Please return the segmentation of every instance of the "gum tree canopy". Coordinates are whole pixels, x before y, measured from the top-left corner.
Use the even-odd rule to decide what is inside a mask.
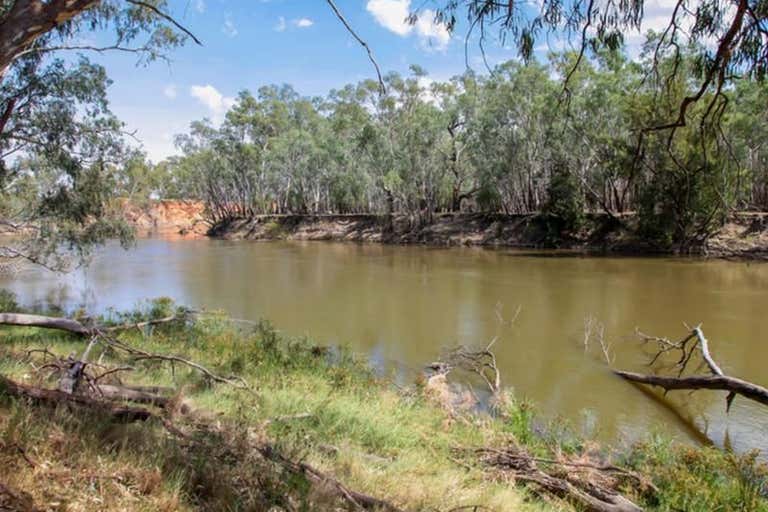
[[[5,270],[19,261],[25,260],[58,269],[86,254],[89,247],[115,236],[128,240],[131,233],[108,210],[113,170],[130,154],[123,141],[122,125],[109,110],[106,94],[109,81],[103,68],[89,61],[84,55],[88,52],[122,51],[135,53],[141,63],[163,57],[163,51],[181,44],[192,35],[168,14],[164,0],[0,0],[0,232],[12,235],[0,243],[0,259]],[[105,46],[94,46],[81,43],[85,34],[93,32],[111,39]]]
[[[654,63],[662,56],[671,54],[679,63],[686,48],[695,48],[699,81],[683,99],[670,120],[648,128],[654,130],[673,130],[686,125],[687,114],[692,104],[705,97],[707,117],[719,114],[728,101],[721,92],[735,78],[764,78],[768,67],[768,0],[671,0],[669,17],[653,49]],[[543,0],[532,2],[516,0],[434,0],[436,21],[443,23],[452,31],[456,27],[457,17],[466,15],[470,27],[468,36],[475,32],[479,33],[481,50],[489,28],[496,29],[500,42],[514,45],[525,61],[531,58],[537,45],[553,37],[564,37],[576,42],[578,59],[566,79],[566,91],[570,76],[582,60],[586,50],[606,47],[614,50],[623,44],[626,34],[641,31],[646,15],[644,0]],[[675,66],[663,77],[672,80],[679,69]],[[418,19],[419,12],[410,16],[412,23]],[[655,66],[656,73],[663,73],[659,67]]]

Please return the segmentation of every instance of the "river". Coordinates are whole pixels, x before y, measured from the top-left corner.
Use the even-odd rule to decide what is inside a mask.
[[[642,371],[646,356],[636,341],[635,330],[676,338],[685,334],[684,322],[703,325],[714,355],[726,372],[764,384],[768,357],[762,316],[768,313],[768,265],[735,262],[656,258],[577,257],[555,253],[534,254],[508,250],[412,247],[314,242],[268,242],[142,239],[128,252],[112,244],[99,251],[89,267],[61,277],[40,269],[27,269],[12,279],[0,278],[0,286],[15,291],[24,304],[56,303],[71,309],[83,305],[92,311],[132,308],[143,298],[165,296],[195,308],[222,309],[238,319],[269,319],[279,330],[292,335],[306,335],[323,344],[346,344],[384,370],[407,376],[438,357],[442,349],[460,344],[482,347],[494,337],[503,383],[514,388],[516,396],[530,399],[544,417],[566,419],[574,428],[602,439],[634,439],[656,429],[684,440],[697,438],[670,410],[610,373],[598,354],[584,354],[584,320],[590,316],[603,324],[618,367]],[[727,415],[723,394],[711,392],[678,392],[668,395],[711,440],[743,449],[767,445],[768,413],[760,406],[738,397]],[[497,310],[508,320],[521,308],[513,326],[499,324]]]

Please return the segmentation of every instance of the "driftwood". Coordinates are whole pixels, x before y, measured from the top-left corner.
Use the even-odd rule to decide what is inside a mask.
[[[236,377],[225,377],[218,375],[199,363],[177,356],[151,353],[131,346],[117,339],[114,333],[121,331],[177,321],[182,319],[176,315],[153,320],[135,323],[104,327],[95,326],[89,327],[75,320],[70,319],[37,315],[9,313],[0,314],[0,325],[10,325],[34,327],[59,330],[90,338],[90,342],[80,358],[71,362],[66,375],[62,377],[59,388],[63,391],[70,393],[75,392],[81,381],[84,370],[86,366],[89,352],[96,343],[100,342],[129,354],[135,361],[156,360],[182,364],[191,368],[201,373],[211,380],[220,383],[224,383],[241,389],[250,390],[249,386],[243,379]]]
[[[489,344],[484,349],[478,350],[471,350],[465,347],[460,346],[450,351],[443,356],[442,360],[431,364],[427,367],[439,374],[447,374],[452,371],[457,370],[463,371],[477,376],[482,379],[491,395],[497,396],[501,390],[501,375],[497,363],[495,354],[491,349],[497,340],[497,338],[493,338]]]
[[[653,337],[638,333],[644,343],[656,345],[656,351],[648,365],[654,367],[667,354],[677,355],[677,359],[673,367],[677,369],[676,376],[653,375],[614,370],[615,374],[630,382],[660,387],[666,391],[677,390],[696,390],[703,389],[727,391],[726,410],[730,410],[733,400],[738,395],[768,406],[768,388],[725,374],[710,353],[708,340],[699,326],[691,330],[686,337],[676,343],[665,338]],[[698,368],[706,368],[710,374],[684,375],[697,355],[701,356]]]
[[[68,332],[82,336],[91,336],[107,332],[111,333],[126,330],[169,323],[181,319],[175,315],[157,319],[129,324],[125,324],[114,326],[87,326],[76,320],[64,318],[30,314],[12,313],[0,313],[0,325],[9,325],[33,327],[59,330]]]
[[[498,340],[499,336],[494,336],[484,349],[474,350],[461,345],[448,351],[442,355],[441,360],[427,365],[426,369],[437,375],[441,374],[446,375],[455,370],[475,375],[480,378],[493,398],[498,398],[502,390],[501,379],[501,374],[499,370],[495,353],[491,350]],[[521,306],[517,307],[511,319],[507,320],[503,317],[501,304],[496,304],[495,313],[499,326],[509,327],[513,326],[521,311]]]
[[[487,466],[497,469],[512,477],[516,481],[530,483],[543,492],[568,501],[586,510],[593,512],[641,512],[644,510],[614,489],[621,479],[630,480],[637,486],[645,489],[653,489],[652,485],[636,474],[616,466],[579,462],[559,461],[534,457],[516,446],[501,450],[485,448],[474,451],[481,456],[482,462]],[[543,470],[539,467],[538,462],[565,467],[565,471],[556,472]],[[579,474],[580,470],[584,472],[591,472],[592,476]]]
[[[126,422],[139,421],[145,421],[153,416],[152,412],[144,408],[122,405],[110,401],[102,400],[79,394],[71,394],[58,390],[41,388],[18,383],[4,377],[0,375],[0,391],[15,397],[27,399],[39,404],[56,407],[62,404],[71,404],[108,413],[117,420]]]
[[[60,330],[83,336],[87,336],[92,334],[93,330],[85,326],[78,321],[64,318],[52,317],[28,314],[6,313],[0,314],[0,324],[5,325],[26,326]]]
[[[359,510],[373,510],[383,512],[404,512],[399,508],[384,500],[349,489],[336,479],[318,470],[305,462],[296,462],[284,457],[270,445],[263,445],[257,448],[260,454],[265,458],[279,464],[293,473],[304,476],[315,485],[331,486],[348,504]]]

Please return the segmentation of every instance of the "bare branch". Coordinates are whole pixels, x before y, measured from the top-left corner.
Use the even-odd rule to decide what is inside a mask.
[[[129,3],[151,11],[172,24],[191,38],[197,45],[203,46],[202,42],[189,30],[182,25],[171,16],[163,12],[156,7],[140,0],[125,0]]]
[[[673,366],[677,371],[677,375],[673,377],[654,375],[650,375],[614,370],[615,374],[632,382],[660,387],[666,390],[689,390],[706,389],[727,391],[726,404],[726,411],[729,411],[735,396],[739,395],[768,406],[768,389],[759,385],[734,377],[725,374],[721,368],[715,361],[709,350],[709,343],[699,325],[690,331],[686,337],[679,341],[673,342],[665,338],[650,336],[637,332],[644,344],[655,344],[657,348],[648,365],[653,367],[669,354],[675,354],[677,358]],[[700,363],[695,371],[706,367],[711,375],[684,375],[697,353],[701,356]]]
[[[354,38],[366,51],[369,59],[373,65],[377,74],[381,95],[386,94],[386,87],[378,64],[368,44],[357,34],[337,7],[334,0],[326,0],[328,4],[336,16]]]

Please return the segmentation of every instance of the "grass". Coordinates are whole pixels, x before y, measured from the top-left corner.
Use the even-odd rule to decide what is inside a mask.
[[[535,455],[547,457],[596,451],[650,477],[660,490],[652,496],[630,495],[633,499],[652,510],[766,510],[766,470],[750,454],[738,456],[713,449],[678,445],[655,436],[618,455],[575,436],[561,425],[537,426],[533,405],[508,398],[497,417],[467,412],[451,412],[432,400],[422,381],[403,390],[378,377],[346,349],[319,349],[308,340],[285,338],[264,322],[243,331],[221,314],[206,314],[194,322],[126,332],[123,339],[150,352],[184,355],[223,375],[238,374],[254,387],[254,394],[225,385],[211,385],[200,374],[177,366],[172,373],[167,364],[143,363],[123,379],[134,384],[173,385],[200,415],[190,419],[173,418],[181,423],[206,423],[192,444],[169,436],[159,421],[122,425],[91,411],[36,407],[0,394],[0,482],[31,496],[39,508],[55,510],[270,510],[335,510],[339,505],[330,494],[250,451],[253,440],[270,442],[287,458],[304,461],[328,473],[352,489],[386,499],[407,510],[447,511],[475,505],[480,510],[573,510],[567,502],[541,498],[497,472],[493,472],[456,449],[519,444]],[[43,361],[36,355],[26,356],[27,349],[44,347],[60,356],[83,351],[83,340],[65,334],[28,328],[0,329],[0,372],[19,381],[52,387],[56,384],[30,365]],[[111,312],[104,320],[116,323],[162,317],[177,308],[169,300],[157,300],[126,314]],[[120,355],[99,346],[91,358],[124,365]]]

